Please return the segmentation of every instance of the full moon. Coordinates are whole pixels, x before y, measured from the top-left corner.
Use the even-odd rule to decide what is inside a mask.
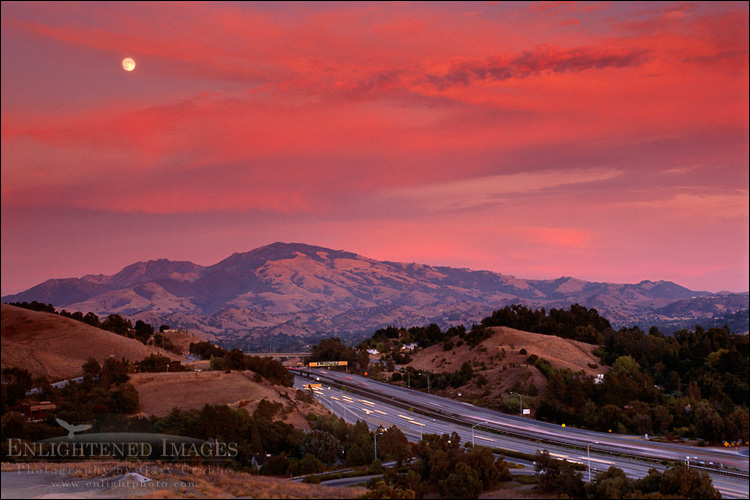
[[[133,71],[135,67],[135,61],[131,58],[127,58],[123,59],[122,64],[123,69],[127,71]]]

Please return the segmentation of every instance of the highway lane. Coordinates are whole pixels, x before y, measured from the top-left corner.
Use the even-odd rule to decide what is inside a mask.
[[[730,468],[736,468],[748,472],[748,458],[737,453],[650,442],[635,437],[581,430],[509,415],[477,407],[463,402],[451,400],[345,373],[328,370],[314,370],[311,378],[295,376],[295,386],[300,388],[309,383],[321,383],[321,388],[315,391],[317,398],[335,414],[342,417],[348,422],[363,420],[372,428],[398,426],[410,440],[417,441],[424,433],[458,433],[463,443],[472,441],[472,424],[474,443],[533,454],[538,450],[546,449],[554,456],[585,464],[589,461],[585,448],[589,444],[592,473],[605,470],[612,464],[620,468],[630,477],[644,477],[650,468],[665,469],[660,463],[635,459],[643,455],[653,457],[658,460],[673,460],[684,461],[689,455],[691,466],[699,461],[721,463]],[[747,498],[748,480],[721,476],[715,470],[708,470],[712,475],[714,484],[726,498]],[[429,409],[431,414],[426,416],[416,412],[420,408]],[[371,397],[346,391],[370,391]],[[631,458],[613,455],[614,452],[631,454]],[[506,435],[490,432],[492,430],[510,433]],[[464,420],[465,424],[450,420]],[[534,441],[544,437],[545,442]]]
[[[369,400],[358,395],[348,393],[344,390],[322,382],[320,388],[314,389],[315,397],[335,415],[342,418],[349,423],[355,423],[358,419],[366,422],[372,431],[381,426],[386,429],[393,425],[398,426],[410,441],[419,441],[423,434],[450,434],[456,432],[459,436],[462,444],[472,442],[476,445],[502,449],[510,449],[534,455],[538,450],[546,449],[554,456],[583,464],[587,463],[586,453],[561,446],[547,445],[542,447],[537,443],[522,439],[505,436],[490,432],[478,425],[473,430],[465,426],[428,417],[383,402]],[[610,455],[590,453],[592,471],[601,471],[615,464]],[[622,461],[624,471],[644,475],[653,465],[636,460]],[[308,380],[296,377],[295,387],[303,389]]]
[[[675,460],[684,461],[689,455],[691,464],[695,465],[698,461],[720,463],[748,472],[748,457],[733,449],[721,450],[706,448],[688,447],[684,445],[646,441],[641,437],[591,431],[569,427],[563,428],[559,425],[506,414],[472,405],[468,403],[448,399],[350,374],[328,370],[317,370],[317,375],[325,377],[331,380],[350,384],[356,388],[375,392],[382,397],[391,398],[395,401],[406,401],[416,407],[430,408],[437,413],[447,416],[462,416],[475,422],[488,422],[490,427],[499,430],[527,435],[534,438],[549,437],[556,439],[564,436],[567,443],[583,446],[593,442],[600,443],[592,446],[592,450],[598,447],[614,448],[621,452],[629,452],[639,455],[651,456],[658,460]]]

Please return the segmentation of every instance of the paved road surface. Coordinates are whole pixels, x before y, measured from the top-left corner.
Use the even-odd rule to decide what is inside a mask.
[[[397,425],[411,441],[418,441],[424,433],[458,433],[462,441],[532,454],[545,448],[553,456],[591,466],[592,473],[606,470],[611,464],[621,468],[628,476],[636,478],[645,476],[650,468],[665,469],[660,460],[684,461],[689,456],[691,466],[702,463],[723,464],[727,469],[706,469],[711,475],[715,486],[725,498],[748,498],[748,456],[735,450],[717,450],[662,443],[649,442],[642,438],[570,428],[488,410],[462,402],[439,397],[337,371],[320,369],[312,371],[312,378],[296,375],[294,387],[303,388],[305,384],[321,384],[314,394],[325,406],[348,422],[365,421],[372,429]],[[722,475],[728,469],[740,470],[746,478],[735,478]],[[428,417],[413,410],[427,410]],[[652,457],[653,461],[642,460],[644,456]],[[623,457],[613,453],[631,455]],[[504,435],[489,430],[502,431]]]

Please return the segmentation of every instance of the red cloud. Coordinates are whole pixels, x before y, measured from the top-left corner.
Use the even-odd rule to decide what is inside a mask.
[[[426,80],[428,85],[438,89],[443,89],[457,85],[466,86],[475,81],[487,80],[502,81],[514,78],[525,78],[546,73],[580,72],[591,69],[618,68],[640,66],[646,62],[647,51],[640,49],[619,50],[594,47],[580,47],[569,49],[563,49],[548,45],[542,45],[531,51],[525,51],[513,58],[491,57],[482,63],[463,63],[456,65],[443,75],[427,75]]]

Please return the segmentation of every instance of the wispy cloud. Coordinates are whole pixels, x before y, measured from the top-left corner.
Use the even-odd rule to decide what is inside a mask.
[[[747,191],[738,190],[734,192],[726,192],[718,194],[677,193],[665,199],[649,201],[637,201],[629,202],[624,205],[637,209],[645,209],[649,211],[668,211],[683,218],[742,218],[747,219],[750,214],[750,197]]]
[[[478,81],[493,81],[500,82],[515,78],[526,78],[546,73],[557,73],[578,72],[594,69],[617,68],[640,66],[647,61],[647,49],[626,49],[622,50],[596,47],[580,47],[565,49],[549,45],[542,45],[533,50],[527,50],[514,57],[497,56],[488,58],[483,62],[463,62],[453,65],[445,74],[428,75],[425,79],[427,85],[442,90],[456,85],[465,86]]]
[[[615,169],[591,169],[587,170],[547,170],[532,172],[523,172],[471,178],[433,184],[425,184],[388,190],[375,196],[385,203],[397,203],[400,207],[409,206],[415,210],[429,213],[456,210],[501,203],[511,197],[556,189],[568,186],[605,181],[621,176],[622,172]]]

